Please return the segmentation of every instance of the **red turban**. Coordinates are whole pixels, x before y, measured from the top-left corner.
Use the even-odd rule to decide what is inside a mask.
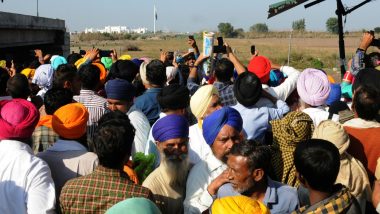
[[[256,56],[249,62],[248,67],[248,71],[249,71],[257,75],[259,78],[262,84],[267,84],[269,80],[270,76],[271,65],[270,60],[263,56]]]

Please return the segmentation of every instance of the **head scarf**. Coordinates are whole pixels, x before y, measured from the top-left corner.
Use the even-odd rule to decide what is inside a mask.
[[[109,70],[110,70],[110,69],[112,65],[113,64],[112,59],[111,57],[103,57],[102,56],[101,61],[106,69]]]
[[[268,82],[268,85],[271,87],[275,87],[281,84],[285,79],[285,77],[284,73],[279,70],[271,70],[270,73],[270,78]]]
[[[177,68],[173,66],[167,66],[166,68],[167,84],[172,80],[173,80],[178,72],[178,68]]]
[[[124,213],[133,214],[161,214],[161,212],[153,202],[148,199],[135,197],[136,198],[130,198],[123,201],[119,202],[111,207],[111,208],[107,210],[105,214],[126,214]]]
[[[262,90],[262,85],[260,81],[256,75],[252,73],[248,72],[243,72],[245,73],[240,74],[235,81],[233,89],[235,97],[239,103],[247,107],[253,106],[256,102],[260,99]]]
[[[328,141],[332,143],[338,148],[339,152],[341,155],[348,149],[350,142],[348,134],[347,134],[342,125],[330,120],[326,120],[321,122],[315,130],[313,134],[313,138],[323,139]]]
[[[171,114],[160,119],[155,123],[152,129],[152,134],[154,139],[159,142],[164,142],[170,139],[179,138],[188,138],[189,132],[189,125],[188,120],[184,117],[179,115],[173,114]]]
[[[126,80],[122,79],[112,79],[114,80],[110,80],[106,83],[105,88],[107,96],[107,98],[111,99],[124,100],[128,101],[132,101],[135,95],[135,89],[133,85]]]
[[[241,116],[239,112],[236,110],[230,107],[224,107],[214,112],[205,118],[202,127],[203,131],[203,135],[205,139],[207,144],[211,146],[214,142],[218,134],[223,127],[224,125],[228,125],[240,132],[242,131],[243,121]]]
[[[67,64],[67,60],[63,57],[58,55],[53,55],[51,58],[50,63],[51,61],[51,65],[54,70],[58,70],[56,69],[60,66],[58,65]]]
[[[321,122],[315,130],[313,134],[313,138],[322,139],[326,140],[334,144],[338,149],[341,156],[340,163],[340,168],[339,173],[336,180],[336,183],[340,183],[349,188],[352,194],[357,197],[363,195],[368,201],[371,197],[371,193],[369,180],[365,169],[361,163],[350,155],[346,153],[350,143],[349,137],[342,125],[330,120],[326,120]]]
[[[23,69],[20,73],[24,75],[29,79],[34,77],[35,71],[35,69],[28,68],[24,68],[26,69]]]
[[[89,115],[88,111],[82,104],[78,103],[71,103],[61,107],[54,112],[52,120],[52,126],[54,131],[61,137],[68,139],[77,139],[83,136],[86,132],[86,128]]]
[[[274,120],[270,121],[272,126],[273,138],[273,145],[274,151],[272,156],[272,160],[274,168],[276,175],[282,183],[288,184],[292,186],[298,186],[299,182],[296,177],[296,173],[295,169],[294,164],[293,154],[298,143],[302,141],[307,140],[311,138],[313,132],[314,126],[312,119],[305,113],[296,111],[292,111],[283,118],[278,120]]]
[[[146,68],[148,64],[147,62],[142,62],[140,66],[140,76],[142,80],[143,84],[149,84],[149,82],[146,77]]]
[[[248,67],[248,71],[249,71],[257,75],[259,78],[262,84],[267,84],[269,80],[270,76],[271,65],[270,60],[263,56],[256,56],[249,62]]]
[[[340,84],[330,84],[331,90],[328,97],[326,101],[326,104],[330,106],[332,104],[335,102],[340,100],[341,96],[341,89]]]
[[[177,84],[173,84],[171,85],[165,86],[159,93],[157,96],[157,100],[162,110],[163,109],[173,109],[171,110],[180,109],[184,109],[188,107],[189,105],[190,99],[189,90],[184,86]]]
[[[214,95],[219,95],[218,90],[212,85],[206,85],[199,88],[190,99],[190,107],[193,114],[197,119],[203,118],[206,111]]]
[[[264,204],[259,201],[246,196],[239,195],[237,196],[230,196],[216,199],[213,204],[211,210],[212,208],[212,213],[221,214],[227,213],[230,214],[268,214],[271,212],[270,211]]]
[[[4,100],[0,101],[0,140],[4,139],[25,138],[30,138],[39,120],[39,112],[34,105],[30,102],[26,100],[22,99],[13,99],[11,100]]]
[[[32,83],[36,84],[42,89],[43,89],[47,90],[51,88],[53,80],[54,72],[54,71],[53,67],[49,64],[42,64],[44,65],[40,65],[36,70],[35,74],[33,78]]]
[[[297,91],[301,99],[306,103],[312,106],[320,106],[325,104],[331,90],[329,82],[327,76],[323,71],[311,68],[307,68],[300,75],[297,82]]]

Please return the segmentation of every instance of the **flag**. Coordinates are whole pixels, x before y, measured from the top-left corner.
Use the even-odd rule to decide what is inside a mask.
[[[155,20],[157,20],[157,11],[155,5],[154,7],[154,12]]]

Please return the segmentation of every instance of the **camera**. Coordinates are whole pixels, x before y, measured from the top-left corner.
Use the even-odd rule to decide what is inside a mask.
[[[224,44],[223,39],[223,37],[217,37],[217,39],[218,45],[214,46],[213,47],[213,52],[216,53],[220,53],[224,54],[228,51],[226,51],[226,46],[222,44]]]
[[[255,45],[251,45],[251,54],[254,55],[255,53]]]
[[[112,50],[99,50],[99,56],[100,58],[105,57],[110,57],[113,52]],[[86,53],[86,51],[84,50],[80,50],[79,53],[81,55],[85,55]]]
[[[380,48],[380,40],[378,39],[373,39],[372,44],[371,42],[371,46],[375,46]]]

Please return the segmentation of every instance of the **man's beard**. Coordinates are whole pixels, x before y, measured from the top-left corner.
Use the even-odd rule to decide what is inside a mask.
[[[243,195],[250,195],[252,194],[252,190],[255,188],[256,182],[252,179],[247,179],[247,180],[242,186],[238,187],[233,187],[235,191]]]
[[[189,170],[189,160],[188,155],[183,159],[171,159],[166,156],[162,151],[161,154],[161,164],[164,169],[166,173],[166,175],[169,185],[173,187],[184,187],[186,184],[187,177]]]

